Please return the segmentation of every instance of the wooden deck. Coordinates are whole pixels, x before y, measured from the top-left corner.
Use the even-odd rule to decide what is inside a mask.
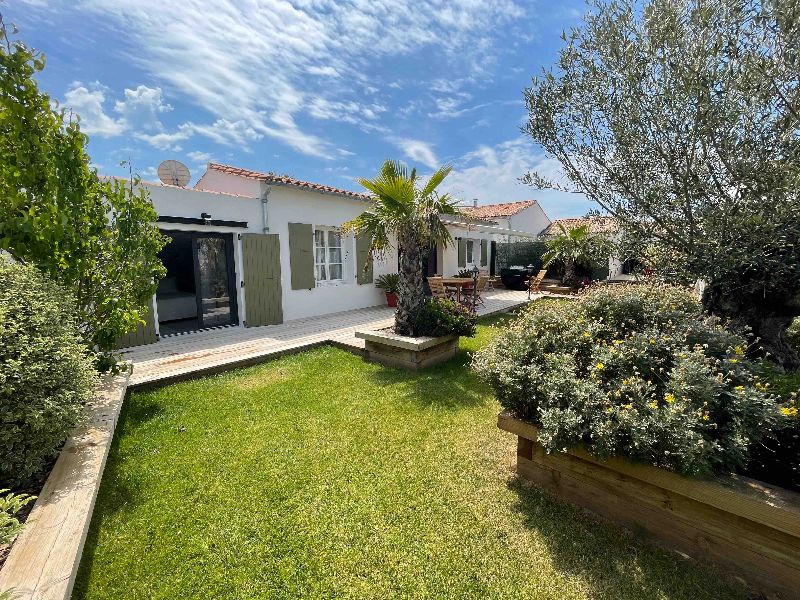
[[[363,352],[364,340],[355,338],[355,330],[389,327],[393,320],[393,309],[386,307],[372,307],[310,318],[288,321],[283,324],[252,328],[236,327],[192,333],[163,339],[157,343],[123,350],[123,358],[133,363],[129,388],[159,385],[207,373],[220,372],[233,367],[257,363],[274,356],[300,351],[323,344],[333,344],[358,353]],[[485,304],[477,310],[481,316],[510,310],[528,302],[527,291],[491,290],[484,294]]]

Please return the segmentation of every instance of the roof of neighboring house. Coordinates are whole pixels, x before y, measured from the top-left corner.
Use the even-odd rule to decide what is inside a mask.
[[[616,232],[619,228],[612,217],[583,217],[556,219],[546,228],[539,234],[542,236],[553,236],[560,235],[562,232],[559,225],[563,225],[566,230],[570,231],[584,225],[588,225],[590,233],[611,233]]]
[[[363,200],[370,200],[372,196],[321,184],[299,180],[291,177],[278,175],[270,173],[265,173],[218,163],[208,163],[208,169],[261,181],[272,184],[285,185],[306,189],[323,193],[333,194]]]
[[[463,208],[463,212],[474,218],[481,219],[512,216],[531,206],[538,203],[534,200],[521,201],[495,204]]]

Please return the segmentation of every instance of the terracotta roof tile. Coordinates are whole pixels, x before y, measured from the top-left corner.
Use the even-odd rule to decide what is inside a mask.
[[[556,219],[546,228],[539,234],[543,236],[556,236],[562,233],[559,224],[569,231],[581,226],[589,224],[590,233],[612,233],[617,231],[618,227],[612,217],[579,217],[577,218],[570,218]]]
[[[246,169],[218,163],[209,163],[207,168],[226,173],[275,184],[292,186],[319,192],[339,195],[362,200],[370,200],[371,196],[334,187],[300,180],[290,177],[254,171]]]
[[[535,200],[527,200],[507,203],[503,203],[464,208],[463,207],[462,211],[472,217],[480,219],[484,219],[496,217],[505,217],[512,216],[537,203]]]

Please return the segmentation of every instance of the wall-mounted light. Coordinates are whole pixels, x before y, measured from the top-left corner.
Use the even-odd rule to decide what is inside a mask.
[[[201,214],[201,219],[203,219],[206,225],[211,219],[211,214],[204,212],[202,213]]]

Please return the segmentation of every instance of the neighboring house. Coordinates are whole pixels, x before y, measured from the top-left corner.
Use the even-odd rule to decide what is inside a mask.
[[[501,229],[507,229],[505,242],[521,241],[512,232],[524,232],[529,235],[522,236],[526,239],[537,234],[550,225],[551,221],[537,201],[533,200],[521,201],[477,206],[477,203],[471,207],[462,210],[472,218],[492,221]]]
[[[463,216],[442,216],[456,244],[447,248],[439,247],[434,251],[428,266],[428,274],[441,274],[449,277],[464,269],[488,269],[493,275],[495,271],[494,259],[496,244],[535,239],[540,231],[551,222],[535,200],[478,206],[476,201],[474,206],[462,209]]]
[[[373,277],[398,270],[396,251],[381,261],[369,262],[369,240],[340,235],[340,225],[362,213],[370,203],[367,195],[296,179],[211,163],[193,189],[143,182],[158,214],[158,227],[172,239],[160,254],[168,274],[159,283],[147,324],[120,341],[120,347],[155,342],[161,336],[221,326],[257,326],[383,304],[386,297],[373,285]]]
[[[612,217],[594,216],[596,217],[585,217],[556,219],[539,233],[542,239],[552,238],[562,234],[561,225],[568,231],[588,224],[590,233],[607,235],[612,241],[619,238],[620,232],[617,224]],[[633,278],[633,270],[639,263],[634,259],[622,260],[612,255],[608,261],[608,272],[605,278],[609,280],[624,280]]]

